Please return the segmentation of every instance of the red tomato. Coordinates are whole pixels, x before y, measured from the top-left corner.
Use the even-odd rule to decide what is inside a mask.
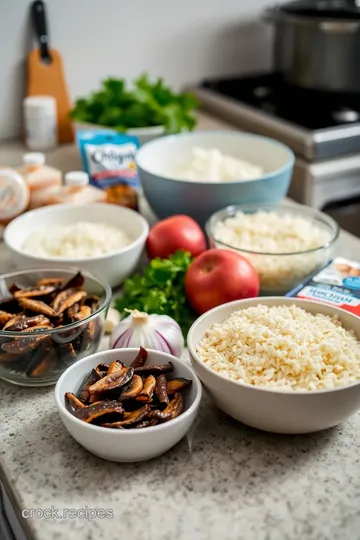
[[[187,298],[194,309],[199,315],[221,304],[236,300],[249,298],[258,296],[259,290],[259,278],[257,272],[249,261],[244,257],[234,251],[222,249],[210,249],[197,257],[191,264],[187,272],[185,279],[185,287]]]
[[[206,250],[206,239],[200,227],[191,217],[184,215],[175,215],[159,222],[151,228],[147,241],[146,246],[148,256],[151,260],[156,257],[165,258],[179,250],[189,251],[195,257]]]

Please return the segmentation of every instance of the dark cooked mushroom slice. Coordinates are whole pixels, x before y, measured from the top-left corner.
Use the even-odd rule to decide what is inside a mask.
[[[48,336],[47,334],[40,334],[42,335],[27,336],[17,338],[12,341],[5,343],[1,346],[4,351],[13,354],[21,354],[37,348]]]
[[[27,310],[37,313],[42,314],[48,317],[55,317],[56,313],[53,308],[44,302],[39,300],[35,300],[30,298],[19,298],[18,302],[20,306]]]
[[[162,374],[156,378],[156,392],[159,400],[161,404],[165,404],[168,405],[169,403],[169,399],[167,389],[167,380],[165,375],[163,374]]]
[[[108,401],[103,401],[92,404],[79,409],[73,412],[74,416],[83,421],[89,423],[102,416],[116,413],[122,416],[124,411],[121,405],[118,401],[114,400]]]
[[[18,312],[18,305],[17,301],[12,297],[14,296],[8,296],[4,297],[0,297],[0,309],[3,311],[10,313],[14,314]]]
[[[76,395],[70,392],[66,392],[64,397],[65,405],[66,409],[71,413],[75,412],[75,411],[85,407],[85,406],[76,396]]]
[[[35,298],[43,296],[46,296],[56,291],[56,287],[55,287],[51,285],[42,285],[40,286],[30,287],[18,290],[13,293],[13,295],[16,299],[25,298]]]
[[[53,302],[52,306],[55,312],[59,315],[69,308],[75,304],[79,302],[87,296],[87,294],[85,291],[76,289],[75,288],[72,288],[61,291],[55,298]]]
[[[10,294],[14,296],[15,293],[23,289],[22,288],[22,287],[17,285],[16,283],[12,283],[8,288]]]
[[[81,272],[79,272],[76,274],[71,278],[62,286],[62,290],[70,289],[75,288],[75,289],[83,287],[84,283],[85,283],[85,279]]]
[[[47,277],[49,278],[43,278],[39,280],[36,284],[37,287],[42,286],[52,286],[57,288],[61,286],[63,284],[64,280],[63,278],[51,277]]]
[[[96,366],[95,370],[99,376],[99,378],[105,377],[107,374],[109,366],[109,364],[105,363],[101,363]]]
[[[104,377],[89,387],[90,394],[106,392],[112,390],[119,389],[123,386],[130,381],[135,371],[131,367],[127,368],[124,365],[122,370],[113,373]]]
[[[152,416],[161,422],[165,422],[173,419],[180,415],[184,410],[184,401],[182,395],[179,393],[175,393],[174,398],[164,410],[165,411],[155,410],[152,411]]]
[[[152,374],[157,376],[163,373],[171,372],[174,368],[172,363],[168,362],[167,364],[159,365],[154,364],[152,365],[146,365],[135,368],[135,373],[142,375]]]
[[[141,376],[134,374],[131,380],[130,381],[122,391],[118,399],[121,401],[132,399],[136,397],[142,390],[144,385]]]
[[[148,405],[144,405],[144,406],[137,410],[132,412],[125,412],[123,420],[117,422],[105,423],[102,424],[103,427],[116,428],[127,427],[137,423],[143,420],[148,417],[151,411],[150,407]]]
[[[147,350],[144,348],[140,346],[140,348],[138,354],[131,364],[131,368],[132,367],[135,369],[142,367],[146,362],[148,355]]]
[[[158,424],[158,420],[154,418],[147,420],[145,420],[134,426],[134,429],[138,429],[147,427],[151,427],[156,425]]]
[[[156,380],[154,376],[150,375],[145,379],[143,389],[140,393],[136,398],[137,401],[141,401],[148,402],[152,401],[153,394],[155,390],[156,384]]]
[[[113,362],[112,362],[108,368],[107,375],[121,371],[122,373],[124,370],[125,365],[120,362],[116,361],[115,361]]]
[[[85,350],[88,346],[95,338],[96,330],[98,324],[100,327],[100,321],[93,320],[86,324],[86,325],[84,329],[82,343],[83,349]]]
[[[89,376],[85,378],[85,379],[80,387],[77,397],[84,403],[88,400],[90,396],[89,387],[99,380],[100,376],[93,368]]]
[[[89,295],[85,300],[85,302],[84,302],[86,306],[89,306],[93,314],[98,308],[99,308],[101,300],[99,296],[95,295]]]
[[[12,331],[28,331],[32,328],[40,325],[44,326],[45,325],[50,325],[50,321],[48,318],[41,314],[34,316],[30,317],[22,314],[17,316],[10,320],[8,322],[4,327],[3,330]]]
[[[77,356],[77,355],[73,346],[72,343],[59,343],[57,345],[58,359],[64,363],[66,365],[76,360]]]
[[[36,352],[33,357],[26,370],[26,374],[31,378],[35,378],[44,376],[48,372],[54,369],[57,359],[55,350],[50,348],[44,343]]]
[[[5,311],[0,310],[0,326],[2,326],[14,318],[14,315]]]
[[[0,364],[6,364],[13,363],[11,364],[18,362],[19,358],[19,355],[17,355],[9,353],[0,353]]]
[[[83,320],[90,316],[92,313],[90,306],[82,305],[77,312],[72,315],[72,321],[74,322]]]
[[[175,379],[168,380],[167,383],[167,391],[170,396],[176,392],[180,392],[186,387],[192,384],[192,380],[190,380],[183,378],[173,378]]]

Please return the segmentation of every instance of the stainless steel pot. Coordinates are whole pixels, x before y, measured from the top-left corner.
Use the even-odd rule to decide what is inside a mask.
[[[298,1],[277,5],[267,10],[265,17],[274,23],[276,28],[274,51],[275,70],[282,72],[288,81],[298,86],[311,89],[341,92],[360,92],[360,0],[298,0]]]

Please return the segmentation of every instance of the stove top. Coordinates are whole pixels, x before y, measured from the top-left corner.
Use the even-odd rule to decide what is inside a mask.
[[[193,90],[205,106],[249,130],[278,138],[290,146],[297,153],[309,160],[317,160],[360,152],[360,94],[338,94],[305,90],[286,83],[279,74],[273,73],[227,79],[206,80]]]

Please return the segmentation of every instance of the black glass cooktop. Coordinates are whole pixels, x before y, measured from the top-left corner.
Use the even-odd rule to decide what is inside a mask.
[[[201,88],[208,89],[222,96],[231,98],[242,104],[250,106],[275,118],[285,120],[291,123],[309,130],[317,130],[355,124],[360,122],[360,94],[340,94],[306,90],[296,87],[285,82],[280,74],[263,74],[259,75],[227,79],[207,80],[201,84]]]

